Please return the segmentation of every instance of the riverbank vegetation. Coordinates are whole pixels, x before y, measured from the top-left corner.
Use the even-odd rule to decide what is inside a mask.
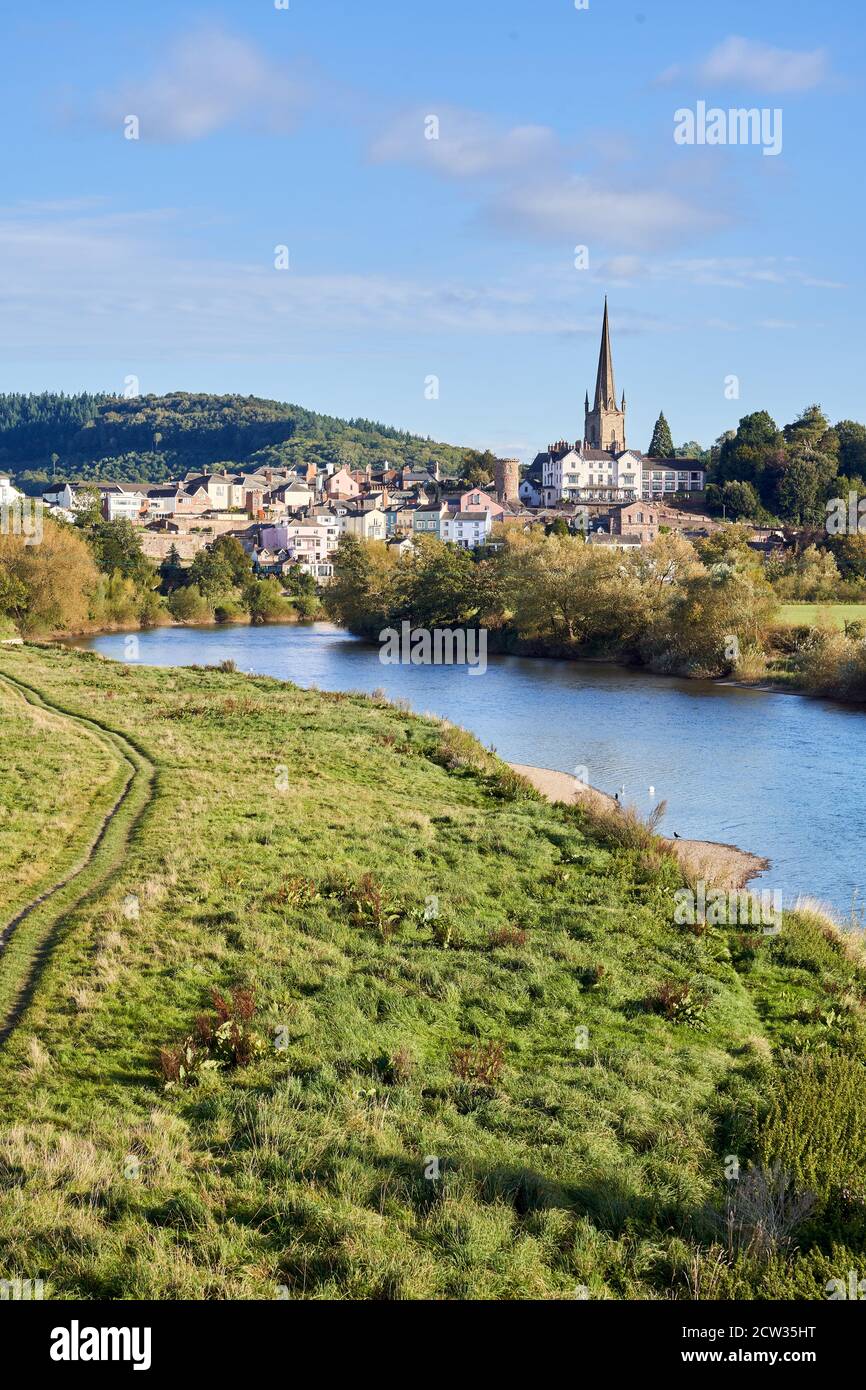
[[[320,693],[214,668],[164,672],[57,649],[25,647],[0,650],[0,674],[37,690],[72,732],[83,717],[130,741],[156,766],[148,803],[111,878],[56,923],[29,1005],[0,1051],[0,1277],[44,1278],[46,1298],[775,1298],[824,1299],[828,1282],[857,1267],[866,1234],[864,1020],[866,980],[859,933],[843,937],[817,908],[787,913],[777,936],[754,928],[674,924],[681,869],[649,829],[545,802],[469,735],[371,696]],[[33,781],[58,777],[57,750],[29,742]],[[0,998],[21,961],[0,953]],[[55,813],[46,801],[44,831],[50,837]]]
[[[174,623],[247,622],[282,622],[317,616],[320,606],[312,577],[299,573],[281,582],[255,575],[251,560],[236,537],[223,536],[197,554],[190,566],[183,567],[174,549],[158,571],[143,555],[139,531],[129,521],[103,521],[95,504],[91,510],[83,510],[73,525],[44,518],[42,539],[32,545],[24,535],[0,535],[0,623],[27,636],[60,635],[117,628],[145,628]]]
[[[602,658],[640,663],[657,672],[703,678],[725,677],[756,682],[774,681],[789,687],[856,700],[866,698],[866,650],[861,629],[852,621],[843,632],[809,622],[792,627],[779,620],[778,592],[761,556],[747,546],[748,528],[731,524],[695,545],[671,532],[633,553],[597,547],[576,536],[506,529],[486,552],[476,555],[424,538],[407,557],[345,536],[335,558],[335,579],[324,600],[334,620],[375,641],[382,630],[407,621],[418,627],[476,626],[485,628],[493,650],[563,658]]]

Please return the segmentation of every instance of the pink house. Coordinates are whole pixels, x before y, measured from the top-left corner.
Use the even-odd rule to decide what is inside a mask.
[[[359,484],[352,476],[348,469],[344,467],[338,470],[326,481],[325,488],[328,496],[334,498],[351,498],[359,495],[361,489]]]
[[[492,521],[497,521],[504,515],[505,509],[491,495],[480,489],[472,489],[462,494],[459,499],[459,511],[464,512],[470,512],[485,511],[489,512]]]

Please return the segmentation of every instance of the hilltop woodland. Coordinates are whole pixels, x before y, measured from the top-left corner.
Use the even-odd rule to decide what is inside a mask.
[[[38,493],[54,478],[75,482],[98,481],[161,483],[200,469],[253,471],[266,465],[281,467],[331,463],[357,468],[388,461],[393,467],[438,465],[446,475],[463,470],[469,451],[436,442],[365,419],[341,420],[288,404],[237,395],[220,396],[179,392],[161,396],[122,398],[86,394],[0,395],[0,470],[7,469],[26,493]]]

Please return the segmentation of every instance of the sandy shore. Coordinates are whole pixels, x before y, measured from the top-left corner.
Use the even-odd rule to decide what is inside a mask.
[[[727,844],[689,839],[671,839],[666,837],[690,876],[701,878],[719,888],[738,889],[769,867],[769,860]],[[511,767],[523,776],[551,802],[578,803],[601,809],[615,808],[617,804],[614,798],[588,785],[578,783],[572,775],[558,771],[510,762]]]

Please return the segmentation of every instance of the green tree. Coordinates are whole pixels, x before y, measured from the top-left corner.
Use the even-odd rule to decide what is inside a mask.
[[[250,615],[251,622],[255,624],[270,622],[284,621],[293,616],[292,606],[282,595],[280,586],[273,578],[263,579],[250,578],[244,589],[242,600]]]
[[[839,472],[849,478],[866,479],[866,426],[852,420],[844,420],[837,423],[834,429],[838,442]]]
[[[655,424],[647,455],[656,458],[672,458],[674,454],[673,442],[669,426],[663,412],[661,412]]]
[[[353,631],[367,635],[374,635],[390,624],[392,615],[399,603],[398,580],[398,561],[383,543],[365,542],[352,535],[343,535],[333,556],[334,572],[332,582],[324,592],[325,606],[332,619]]]
[[[723,511],[726,518],[734,520],[745,519],[756,521],[763,519],[767,514],[752,483],[730,481],[721,485],[711,484],[707,486],[707,501],[714,511]]]
[[[832,456],[820,453],[808,444],[797,444],[779,471],[775,489],[776,509],[783,519],[797,525],[820,525],[825,517],[824,501],[829,484],[835,473],[836,461]]]
[[[176,544],[172,545],[159,570],[161,588],[163,593],[170,594],[185,583],[186,575]]]
[[[764,505],[772,506],[776,474],[785,461],[784,437],[767,411],[759,411],[741,418],[737,431],[732,437],[723,438],[719,448],[718,460],[714,468],[713,481],[722,484],[728,481],[748,482],[754,486]]]
[[[100,569],[108,575],[118,572],[125,578],[142,585],[149,585],[154,577],[154,570],[142,551],[140,529],[127,519],[109,521],[101,520],[84,520],[78,516],[75,523],[83,532],[93,552]]]
[[[201,623],[210,621],[213,615],[213,610],[196,585],[190,584],[174,591],[168,601],[169,611],[175,620],[182,623]]]
[[[223,553],[211,547],[207,547],[197,553],[188,570],[189,583],[195,586],[206,599],[213,600],[225,595],[230,595],[235,587],[231,562]]]
[[[489,450],[482,452],[474,450],[465,452],[463,466],[463,481],[467,487],[485,487],[491,482],[495,474],[496,456]]]
[[[231,577],[231,583],[237,587],[243,587],[252,576],[252,559],[236,536],[225,535],[217,538],[210,547],[211,554],[227,567]]]

